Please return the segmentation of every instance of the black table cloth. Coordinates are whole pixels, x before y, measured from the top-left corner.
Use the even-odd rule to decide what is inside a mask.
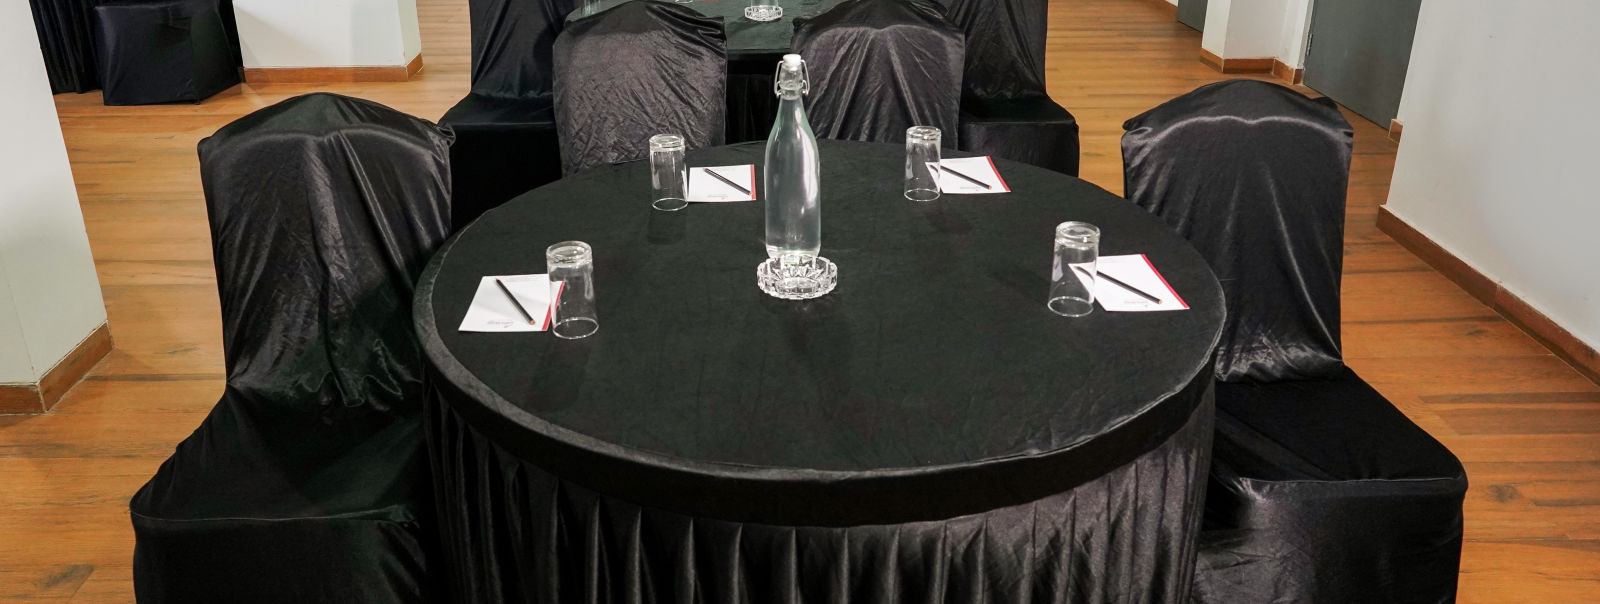
[[[996,162],[1015,194],[951,197],[917,206],[901,198],[902,146],[822,141],[823,253],[841,266],[838,290],[812,302],[786,302],[766,297],[755,287],[755,265],[763,259],[760,203],[696,204],[677,214],[650,210],[646,161],[605,167],[534,190],[486,214],[441,249],[424,275],[416,300],[417,327],[436,377],[428,435],[453,594],[459,602],[656,601],[1176,602],[1187,598],[1211,425],[1210,357],[1223,317],[1219,286],[1197,254],[1147,213],[1084,181],[1011,162]],[[548,334],[471,334],[455,331],[481,275],[543,272],[545,246],[569,238],[593,244],[600,330],[587,340],[559,341]],[[1101,225],[1106,253],[1146,253],[1193,309],[1174,313],[1097,313],[1073,321],[1046,310],[1053,226],[1070,218]],[[690,165],[761,164],[762,144],[690,151]]]

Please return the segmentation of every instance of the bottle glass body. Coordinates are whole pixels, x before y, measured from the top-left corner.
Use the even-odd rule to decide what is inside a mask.
[[[780,101],[779,111],[766,146],[764,171],[765,243],[768,257],[782,259],[784,264],[808,263],[819,254],[821,245],[820,194],[820,157],[816,138],[806,118],[802,97],[804,78],[802,71],[787,72],[780,66],[777,90]]]

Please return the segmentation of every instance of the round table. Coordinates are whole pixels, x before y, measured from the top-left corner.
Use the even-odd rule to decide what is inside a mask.
[[[797,303],[765,297],[755,286],[755,266],[763,259],[761,202],[695,204],[675,214],[651,210],[647,162],[609,166],[536,189],[484,215],[442,246],[419,282],[414,318],[433,375],[428,432],[447,567],[455,601],[869,602],[1106,601],[1173,602],[1187,600],[1211,433],[1211,357],[1224,317],[1220,287],[1198,253],[1145,211],[1082,180],[1018,163],[995,160],[1013,193],[946,197],[918,205],[901,197],[902,146],[822,141],[823,254],[840,265],[839,287],[824,298]],[[586,340],[566,341],[544,333],[486,334],[457,331],[481,276],[543,272],[545,246],[571,238],[592,244],[600,331]],[[1192,308],[1175,312],[1095,313],[1069,320],[1046,310],[1054,225],[1068,219],[1102,227],[1102,255],[1144,253]],[[690,152],[690,166],[762,164],[763,144],[744,144]]]

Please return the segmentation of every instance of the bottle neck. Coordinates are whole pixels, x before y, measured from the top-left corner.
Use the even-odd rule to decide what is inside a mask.
[[[778,117],[783,118],[789,118],[790,120],[802,123],[806,121],[803,97],[798,90],[792,91],[785,90],[779,97]]]

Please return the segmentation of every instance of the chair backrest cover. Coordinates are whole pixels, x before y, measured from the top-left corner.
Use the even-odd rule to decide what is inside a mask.
[[[567,17],[577,6],[579,0],[468,0],[471,37],[471,89],[473,93],[487,96],[527,98],[548,97],[553,91],[553,45]]]
[[[1220,380],[1265,382],[1333,376],[1343,368],[1340,347],[1340,301],[1344,214],[1352,147],[1352,129],[1331,100],[1309,98],[1279,85],[1249,80],[1232,80],[1201,87],[1127,121],[1122,141],[1126,198],[1163,219],[1191,242],[1208,261],[1223,285],[1228,313],[1218,350],[1216,373]]]
[[[808,119],[818,138],[883,142],[904,142],[907,128],[918,125],[940,127],[945,147],[956,147],[964,49],[963,34],[945,20],[941,7],[921,0],[849,0],[810,20],[798,24],[791,48],[805,59],[811,86],[806,101]]]
[[[1045,53],[1049,0],[942,0],[948,8],[948,19],[963,31],[966,37],[964,94],[990,99],[1004,99],[1045,94]]]
[[[555,43],[555,117],[565,175],[574,174],[596,166],[647,157],[649,137],[665,133],[682,135],[688,148],[722,145],[726,136],[726,53],[722,19],[706,17],[685,6],[651,0],[636,0],[570,22]]]
[[[411,321],[413,287],[431,253],[450,232],[448,149],[453,137],[448,130],[372,102],[329,94],[313,94],[293,98],[257,111],[226,126],[199,144],[202,178],[210,220],[223,323],[228,390],[271,415],[318,415],[326,422],[373,414],[412,416],[419,412],[423,381],[421,352]]]

